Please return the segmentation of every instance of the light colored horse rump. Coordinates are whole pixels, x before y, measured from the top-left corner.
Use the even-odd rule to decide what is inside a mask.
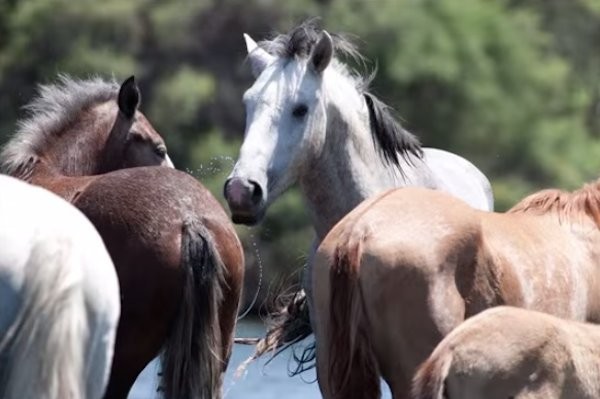
[[[12,178],[0,175],[0,397],[7,399],[27,398],[46,399],[102,399],[109,374],[120,307],[117,277],[113,265],[101,239],[89,221],[76,209],[55,195]]]
[[[571,194],[554,190],[540,192],[525,199],[507,214],[481,212],[452,197],[438,191],[415,188],[407,188],[389,191],[365,201],[338,223],[326,237],[318,250],[315,262],[314,280],[318,379],[325,398],[349,397],[358,398],[376,397],[378,375],[388,381],[395,398],[405,398],[409,394],[412,375],[442,338],[465,319],[490,307],[505,304],[546,312],[565,318],[592,321],[600,321],[600,303],[597,298],[600,233],[599,229],[600,183],[595,183]]]
[[[414,378],[413,399],[526,399],[568,398],[573,399],[594,399],[600,397],[600,326],[565,320],[543,313],[511,307],[497,307],[486,311],[464,322],[445,338],[421,367]]]

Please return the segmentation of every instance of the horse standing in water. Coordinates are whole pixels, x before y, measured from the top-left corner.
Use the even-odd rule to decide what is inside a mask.
[[[100,80],[78,81],[63,77],[58,85],[42,86],[40,95],[28,108],[32,113],[5,147],[1,156],[3,167],[8,173],[52,190],[70,201],[90,219],[101,235],[115,265],[121,289],[122,307],[111,374],[106,397],[124,399],[139,373],[162,349],[161,388],[166,398],[220,398],[222,379],[230,354],[243,276],[243,255],[240,242],[225,212],[212,195],[191,176],[167,167],[128,167],[148,165],[172,166],[163,140],[137,108],[140,100],[139,91],[132,77],[120,86]]]
[[[495,307],[467,320],[450,333],[438,346],[430,357],[419,369],[414,379],[413,399],[546,399],[550,398],[595,399],[600,397],[600,326],[566,320],[542,313],[511,307]]]
[[[120,308],[117,276],[108,253],[99,235],[89,221],[71,205],[48,191],[0,174],[0,397],[7,399],[35,398],[40,399],[101,399],[108,380]]]
[[[562,318],[593,322],[600,320],[600,180],[572,193],[555,190],[545,190],[527,197],[506,214],[477,211],[460,200],[440,192],[415,187],[389,191],[365,201],[338,223],[325,238],[316,255],[314,269],[315,316],[318,380],[325,398],[371,398],[379,396],[380,374],[387,381],[395,398],[409,398],[411,379],[418,365],[426,359],[441,340],[465,319],[490,307],[508,305],[549,313]]]
[[[308,205],[316,236],[304,275],[303,285],[311,305],[310,282],[312,258],[318,244],[335,224],[363,200],[388,188],[407,186],[422,186],[447,192],[482,210],[490,210],[494,207],[491,187],[486,177],[471,163],[457,155],[441,150],[421,147],[417,139],[399,125],[386,105],[366,91],[370,78],[361,78],[334,57],[336,53],[356,58],[360,56],[351,43],[339,36],[331,37],[327,32],[318,30],[313,22],[307,22],[285,34],[258,45],[245,34],[249,61],[257,81],[243,96],[247,114],[245,138],[236,164],[224,187],[224,192],[235,223],[254,224],[260,222],[270,204],[292,185],[298,183]],[[290,342],[296,342],[311,334],[304,295],[282,312],[283,320],[259,346],[258,354]]]

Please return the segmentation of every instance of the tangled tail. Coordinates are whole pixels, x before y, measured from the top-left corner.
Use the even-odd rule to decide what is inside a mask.
[[[377,362],[367,335],[367,321],[365,317],[362,295],[359,279],[359,272],[361,257],[361,241],[355,244],[337,248],[334,255],[334,260],[330,270],[330,325],[328,338],[330,350],[330,354],[328,367],[329,373],[329,385],[334,398],[354,398],[358,399],[380,397],[380,380]]]
[[[218,315],[223,296],[222,289],[224,282],[224,266],[215,245],[212,234],[200,223],[190,222],[183,225],[182,238],[182,268],[186,271],[181,304],[174,326],[163,349],[161,385],[166,399],[217,399],[221,397],[222,374],[225,362],[222,358],[221,331]]]

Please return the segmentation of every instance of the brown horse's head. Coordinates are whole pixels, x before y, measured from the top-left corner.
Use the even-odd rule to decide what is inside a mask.
[[[139,166],[173,166],[167,154],[165,142],[138,108],[141,100],[140,92],[133,77],[128,78],[122,85],[100,79],[77,80],[62,75],[56,84],[40,86],[38,97],[25,107],[31,116],[19,123],[19,129],[0,154],[0,166],[4,172],[28,180],[37,175],[49,175],[82,176],[103,173],[118,169]]]
[[[105,171],[129,167],[162,165],[174,167],[168,155],[164,141],[151,125],[144,115],[138,109],[141,98],[140,92],[132,75],[120,86],[117,101],[119,111],[104,148],[101,168]]]

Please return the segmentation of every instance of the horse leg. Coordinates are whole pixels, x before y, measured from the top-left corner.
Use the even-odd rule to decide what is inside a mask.
[[[119,324],[113,362],[109,384],[105,395],[105,399],[126,399],[129,392],[139,374],[159,353],[168,333],[167,327],[172,319],[172,314],[168,315],[157,310],[151,318],[138,319],[128,316],[128,306],[123,302],[123,315]]]
[[[136,379],[143,369],[158,355],[166,340],[181,300],[182,276],[179,267],[179,250],[169,252],[157,245],[154,248],[157,253],[130,251],[129,256],[114,257],[121,287],[122,306],[110,379],[105,399],[125,399]],[[111,254],[117,253],[111,250]]]

